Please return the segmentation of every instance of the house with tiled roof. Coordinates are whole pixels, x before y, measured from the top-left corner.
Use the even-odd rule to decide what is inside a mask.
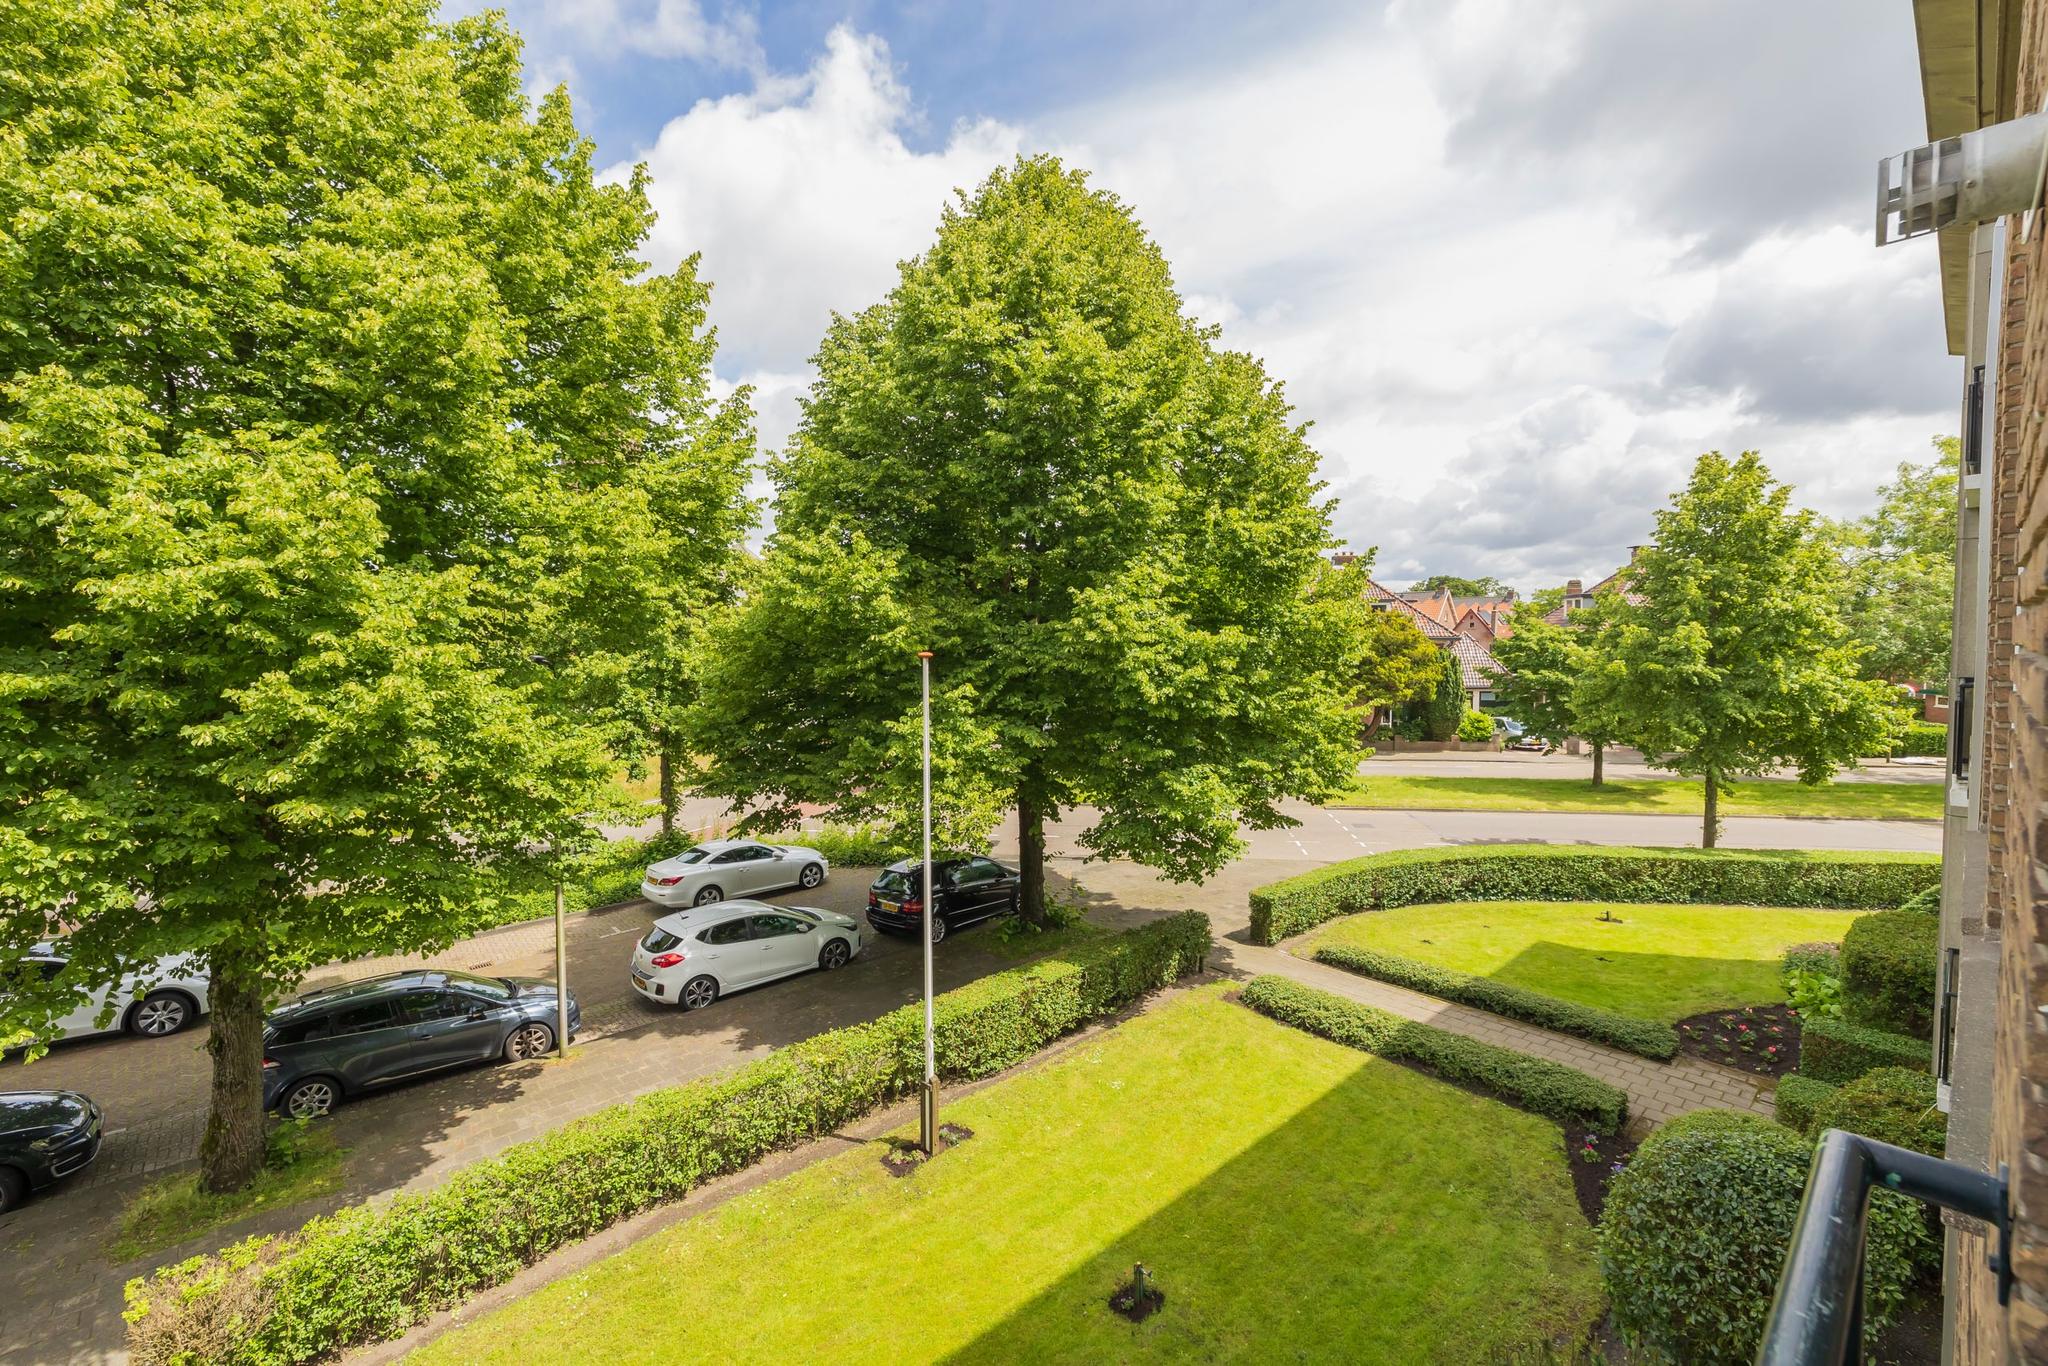
[[[1624,600],[1632,604],[1639,604],[1643,599],[1630,588],[1630,581],[1635,561],[1648,546],[1630,546],[1630,562],[1589,587],[1585,587],[1581,579],[1570,579],[1565,586],[1563,599],[1559,607],[1546,614],[1545,621],[1560,625],[1572,612],[1589,606],[1598,595],[1612,591],[1620,593]]]
[[[1459,658],[1468,705],[1477,710],[1495,701],[1495,678],[1503,670],[1489,649],[1493,635],[1480,639],[1476,631],[1458,624],[1462,614],[1440,610],[1434,606],[1435,595],[1397,593],[1372,580],[1367,580],[1366,597],[1381,610],[1399,613],[1409,618],[1433,644]],[[1350,561],[1342,554],[1332,558],[1339,567]]]

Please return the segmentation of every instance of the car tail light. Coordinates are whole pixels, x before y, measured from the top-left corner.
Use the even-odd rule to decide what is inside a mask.
[[[870,908],[878,907],[879,903],[879,899],[878,894],[872,890],[868,894],[867,903]]]
[[[261,1064],[263,1069],[275,1069],[281,1065],[275,1060],[264,1057]]]
[[[651,960],[651,966],[658,968],[667,968],[675,966],[685,961],[685,955],[681,953],[670,952],[654,956]]]
[[[922,914],[923,908],[923,903],[921,899],[910,899],[903,903],[902,909],[905,914],[914,915]]]
[[[681,875],[673,876],[654,876],[650,874],[648,878],[650,885],[661,887],[668,887],[676,885],[683,880]]]

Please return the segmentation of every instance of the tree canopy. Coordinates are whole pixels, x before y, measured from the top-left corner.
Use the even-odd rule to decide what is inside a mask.
[[[1872,677],[1945,686],[1949,675],[1957,533],[1957,490],[1961,445],[1955,437],[1936,437],[1934,459],[1924,464],[1900,463],[1894,480],[1878,488],[1879,506],[1866,517],[1832,527],[1847,570],[1846,624],[1864,651],[1864,668]]]
[[[1437,573],[1411,585],[1410,592],[1435,592],[1447,590],[1454,596],[1501,598],[1513,595],[1514,589],[1496,577],[1488,576],[1475,578]]]
[[[437,23],[427,1],[201,0],[179,5],[41,2],[10,15],[15,61],[0,69],[0,726],[0,965],[55,930],[68,935],[67,972],[9,995],[10,1024],[35,1027],[123,970],[175,951],[199,951],[212,980],[214,1083],[202,1165],[217,1190],[252,1176],[260,1160],[260,1034],[263,1006],[313,963],[445,944],[487,906],[506,855],[572,841],[619,748],[652,716],[646,645],[686,603],[714,596],[745,519],[745,406],[713,404],[704,384],[711,343],[694,266],[650,277],[634,253],[651,220],[640,179],[600,186],[561,92],[527,105],[515,41],[494,15]]]
[[[1704,845],[1713,846],[1718,832],[1718,793],[1733,780],[1789,764],[1811,783],[1888,745],[1892,727],[1886,685],[1861,678],[1859,651],[1848,635],[1840,614],[1840,570],[1811,513],[1789,509],[1790,487],[1774,481],[1754,451],[1731,460],[1714,451],[1700,457],[1688,484],[1657,517],[1657,541],[1632,563],[1630,588],[1641,600],[1619,613],[1613,648],[1615,709],[1655,763],[1705,779]]]
[[[1355,697],[1366,608],[1354,584],[1321,559],[1332,539],[1307,437],[1257,360],[1223,350],[1184,313],[1164,258],[1125,205],[1048,156],[1007,165],[946,209],[931,248],[905,264],[887,299],[829,328],[800,428],[775,466],[778,528],[744,602],[722,612],[706,650],[692,736],[708,759],[701,789],[760,804],[755,824],[785,822],[803,802],[859,817],[915,817],[917,648],[934,650],[935,796],[961,836],[985,834],[1004,805],[1018,810],[1025,914],[1043,914],[1043,823],[1085,802],[1096,814],[1082,841],[1101,855],[1133,858],[1183,879],[1211,872],[1240,849],[1237,827],[1283,825],[1282,798],[1328,790],[1349,775],[1356,753]]]

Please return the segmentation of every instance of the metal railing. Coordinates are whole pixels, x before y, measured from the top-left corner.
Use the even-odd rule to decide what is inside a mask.
[[[1872,1191],[1881,1187],[1985,1221],[1997,1231],[1997,1250],[1988,1260],[1998,1277],[1998,1303],[2006,1304],[2011,1288],[2011,1226],[2006,1169],[1995,1175],[1832,1128],[1822,1135],[1756,1359],[1759,1366],[1832,1366],[1861,1358],[1864,1257],[1868,1208]]]
[[[1965,474],[1976,475],[1982,472],[1982,450],[1985,386],[1985,366],[1979,365],[1973,368],[1966,396],[1964,429],[1962,435],[1962,465]]]
[[[1967,782],[1971,771],[1971,753],[1973,741],[1973,713],[1975,682],[1973,676],[1958,679],[1954,688],[1949,723],[1951,744],[1950,771],[1957,780]]]

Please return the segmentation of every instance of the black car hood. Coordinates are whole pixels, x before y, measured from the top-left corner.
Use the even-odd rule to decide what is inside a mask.
[[[55,1127],[70,1127],[84,1122],[89,1114],[89,1104],[84,1097],[76,1093],[59,1091],[0,1092],[0,1134]]]

